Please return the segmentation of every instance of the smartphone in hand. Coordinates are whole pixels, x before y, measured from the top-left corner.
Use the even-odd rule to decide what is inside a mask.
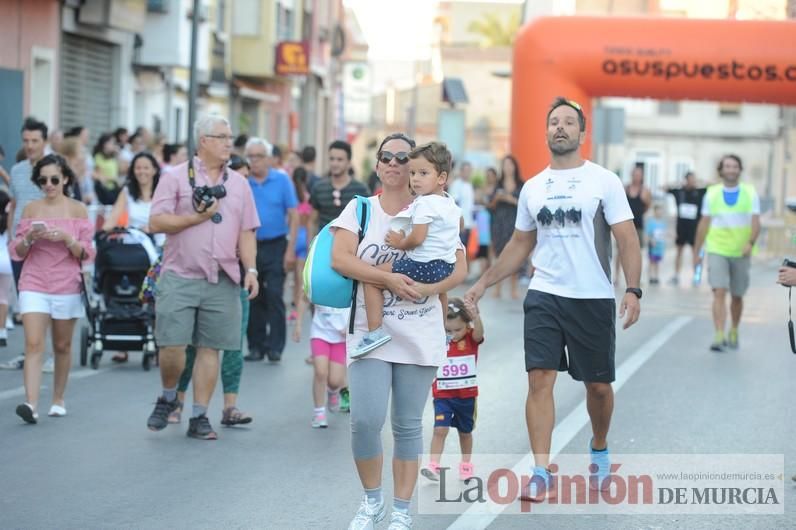
[[[33,221],[31,224],[32,228],[34,232],[43,232],[47,230],[47,224],[42,221]]]

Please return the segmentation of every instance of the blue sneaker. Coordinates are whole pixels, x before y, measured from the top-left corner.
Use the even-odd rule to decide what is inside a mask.
[[[555,489],[551,487],[553,481],[552,476],[548,470],[541,466],[534,466],[532,475],[527,483],[522,486],[519,499],[526,502],[541,503],[546,499],[549,501],[556,499],[556,493]]]
[[[382,327],[379,327],[363,336],[356,348],[349,356],[353,359],[358,359],[366,355],[375,349],[385,344],[391,340],[391,336],[386,333]]]
[[[591,464],[589,468],[590,473],[589,484],[590,489],[604,491],[610,487],[610,482],[606,479],[610,478],[610,469],[611,465],[610,458],[610,453],[607,447],[603,450],[595,450],[592,446],[593,438],[590,444],[590,450]]]

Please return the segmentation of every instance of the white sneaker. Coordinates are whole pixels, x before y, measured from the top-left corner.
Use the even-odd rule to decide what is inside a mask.
[[[0,364],[0,369],[11,370],[20,370],[23,368],[25,356],[23,355],[19,355],[8,361],[4,363]]]
[[[388,530],[407,530],[411,529],[413,525],[412,518],[409,514],[397,510],[392,512],[391,516],[390,523]]]
[[[312,421],[312,428],[328,428],[328,423],[327,418],[325,413],[321,414],[314,414]]]
[[[54,371],[54,358],[52,357],[48,357],[46,361],[43,364],[43,365],[42,369],[43,373],[53,373]]]
[[[379,503],[372,502],[368,499],[367,495],[363,495],[363,499],[355,516],[349,525],[348,530],[373,530],[376,524],[384,519],[386,515],[385,505],[383,501]]]
[[[64,406],[53,404],[49,411],[48,416],[53,417],[62,417],[66,416],[67,412]]]
[[[21,418],[27,423],[32,424],[36,424],[38,420],[38,415],[33,406],[27,403],[23,403],[18,405],[16,409],[16,414]]]

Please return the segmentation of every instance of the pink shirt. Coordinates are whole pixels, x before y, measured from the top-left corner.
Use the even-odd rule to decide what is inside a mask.
[[[71,254],[64,242],[43,240],[38,240],[33,243],[25,257],[18,288],[20,292],[29,291],[50,294],[79,294],[81,290],[81,262]],[[56,228],[69,234],[79,242],[85,253],[84,261],[93,261],[95,252],[92,246],[94,227],[88,219],[78,218],[40,219],[22,218],[16,228],[16,235],[10,246],[11,258],[16,261],[24,260],[16,253],[16,247],[30,230],[32,221],[41,221],[46,223],[48,229]]]
[[[217,225],[209,219],[175,234],[167,234],[162,263],[162,271],[170,271],[183,278],[196,279],[206,279],[211,283],[218,283],[221,269],[235,282],[240,283],[238,245],[241,231],[257,229],[260,225],[249,183],[243,176],[232,170],[228,170],[228,179],[224,184],[228,195],[221,199],[219,211],[223,221]],[[195,213],[192,203],[193,192],[188,179],[188,162],[176,166],[161,177],[154,194],[149,218],[161,214],[190,215]],[[199,158],[194,157],[195,186],[210,185],[205,164]],[[222,184],[223,176],[217,183]]]

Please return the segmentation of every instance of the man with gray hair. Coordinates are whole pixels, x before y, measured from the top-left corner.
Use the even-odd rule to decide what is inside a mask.
[[[260,294],[252,301],[247,335],[250,354],[244,358],[248,361],[261,361],[267,356],[269,361],[276,362],[280,360],[286,344],[286,313],[283,295],[286,272],[295,266],[295,243],[298,226],[297,199],[295,188],[287,174],[271,166],[272,146],[264,139],[253,137],[248,140],[245,153],[250,165],[249,182],[259,216],[262,224],[256,233],[257,245],[257,269],[262,287]]]
[[[234,138],[227,120],[217,116],[206,116],[198,119],[194,127],[198,155],[162,175],[152,201],[149,225],[154,232],[167,234],[156,298],[156,339],[160,348],[159,359],[163,391],[148,421],[149,430],[158,431],[168,426],[168,416],[180,406],[177,396],[178,381],[185,365],[187,344],[196,345],[197,351],[194,372],[194,403],[187,436],[211,441],[217,438],[205,414],[219,375],[219,351],[240,349],[242,312],[239,285],[242,281],[252,300],[258,293],[255,231],[260,225],[250,188],[242,175],[227,168]]]

